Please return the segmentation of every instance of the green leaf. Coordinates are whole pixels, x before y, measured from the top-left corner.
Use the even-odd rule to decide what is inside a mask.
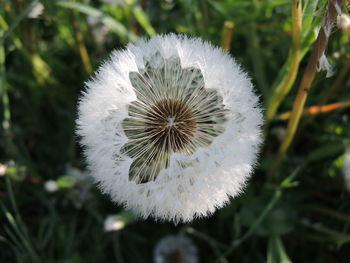
[[[296,213],[294,212],[292,204],[285,202],[280,202],[276,205],[271,210],[262,221],[256,228],[255,230],[257,234],[262,236],[281,235],[286,234],[293,230],[294,228]],[[260,196],[256,196],[256,197],[246,202],[244,207],[240,215],[241,219],[243,225],[250,227],[255,223],[257,217],[267,208],[268,200]]]
[[[295,178],[303,168],[304,166],[304,164],[303,164],[298,167],[288,176],[280,183],[280,187],[284,188],[288,188],[297,186],[298,184],[298,182],[293,181]]]
[[[134,15],[137,21],[143,28],[149,36],[152,36],[156,34],[156,32],[154,28],[152,26],[150,22],[148,17],[142,9],[140,5],[138,4],[133,0],[125,0],[126,3],[131,6],[133,15]]]
[[[137,36],[126,28],[123,24],[119,22],[112,17],[93,7],[83,4],[74,2],[66,1],[59,1],[58,0],[57,5],[62,7],[71,9],[85,14],[88,15],[99,18],[101,21],[103,23],[110,28],[115,32],[121,37],[125,39],[129,40],[133,42],[137,40]]]
[[[345,146],[343,142],[341,141],[332,141],[334,142],[330,142],[316,149],[309,154],[307,158],[310,162],[318,161],[326,159],[334,156],[338,156],[342,154],[344,152]]]
[[[59,187],[62,188],[70,188],[74,186],[76,182],[74,178],[73,177],[68,175],[63,175],[65,176],[62,176],[56,181]]]

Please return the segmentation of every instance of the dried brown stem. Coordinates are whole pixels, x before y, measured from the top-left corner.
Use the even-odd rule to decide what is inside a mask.
[[[304,114],[316,115],[320,113],[324,113],[339,109],[341,108],[348,107],[350,106],[350,102],[340,102],[336,103],[324,105],[311,106],[303,110],[303,114],[306,115]],[[286,120],[290,118],[291,116],[291,112],[286,112],[281,114],[276,118],[279,120]]]
[[[338,14],[337,6],[338,7],[342,6],[340,4],[342,0],[329,0],[326,14],[325,19],[323,25],[320,29],[319,33],[308,61],[308,63],[300,84],[296,98],[293,105],[291,116],[288,123],[286,134],[280,147],[276,158],[270,169],[269,174],[269,179],[273,175],[278,168],[286,153],[295,135],[304,107],[306,100],[317,70],[319,61],[324,53],[328,43],[328,39],[332,28],[335,24],[337,20]]]

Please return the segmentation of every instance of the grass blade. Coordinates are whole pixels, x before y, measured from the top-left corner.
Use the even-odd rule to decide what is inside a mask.
[[[0,44],[1,46],[3,42],[9,35],[18,25],[28,14],[34,6],[34,5],[38,3],[38,0],[32,0],[25,8],[21,10],[21,11],[16,17],[12,23],[8,28],[3,34],[0,38]]]
[[[99,10],[93,7],[84,4],[66,1],[58,1],[57,4],[58,6],[74,10],[85,14],[88,15],[99,18],[103,24],[104,24],[123,38],[132,41],[136,41],[137,37],[134,33],[130,32],[123,24],[115,20],[115,19]]]

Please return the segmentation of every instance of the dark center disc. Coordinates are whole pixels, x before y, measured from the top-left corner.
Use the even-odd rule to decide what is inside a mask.
[[[189,143],[192,138],[196,128],[195,114],[192,111],[186,104],[178,100],[170,99],[163,99],[151,107],[147,114],[145,119],[146,131],[149,134],[150,138],[155,144],[159,148],[167,152],[176,152],[180,151]]]

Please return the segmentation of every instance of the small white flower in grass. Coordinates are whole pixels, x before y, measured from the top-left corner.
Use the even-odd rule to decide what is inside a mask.
[[[0,163],[0,176],[4,176],[6,174],[7,170],[7,165],[3,164]]]
[[[8,120],[4,120],[2,123],[2,126],[5,131],[9,130],[10,126],[10,122]]]
[[[87,88],[80,100],[77,132],[80,136],[93,177],[103,191],[109,194],[114,201],[144,217],[152,216],[157,219],[180,221],[189,221],[196,217],[206,216],[212,213],[242,191],[253,168],[261,139],[260,135],[262,116],[253,87],[248,77],[227,53],[199,39],[171,34],[153,37],[149,40],[142,40],[134,44],[129,44],[125,50],[113,52],[109,60],[100,67],[95,77],[87,83]]]
[[[349,145],[346,149],[344,156],[342,167],[343,172],[345,181],[345,185],[348,191],[350,191],[350,147]]]
[[[106,232],[113,231],[117,231],[122,229],[127,226],[127,225],[132,223],[135,221],[135,217],[130,213],[126,211],[124,211],[118,214],[112,215],[107,216],[107,217],[104,222],[104,229]]]
[[[42,15],[44,8],[43,4],[39,2],[35,4],[30,11],[27,16],[28,18],[35,19]]]
[[[122,220],[121,220],[120,216],[116,215],[110,215],[105,219],[104,224],[104,230],[108,232],[111,231],[115,231],[123,229],[125,226],[125,222]]]
[[[350,16],[346,14],[343,14],[337,17],[337,24],[338,28],[339,28],[343,31],[345,31],[350,29]]]
[[[197,248],[189,238],[185,236],[179,235],[181,236],[175,236],[169,235],[160,240],[157,244],[154,250],[154,263],[173,263],[177,262],[186,263],[194,263],[198,262],[198,255]]]
[[[59,188],[58,183],[57,185],[56,181],[52,180],[49,180],[45,182],[44,185],[45,190],[50,193],[56,192]]]

